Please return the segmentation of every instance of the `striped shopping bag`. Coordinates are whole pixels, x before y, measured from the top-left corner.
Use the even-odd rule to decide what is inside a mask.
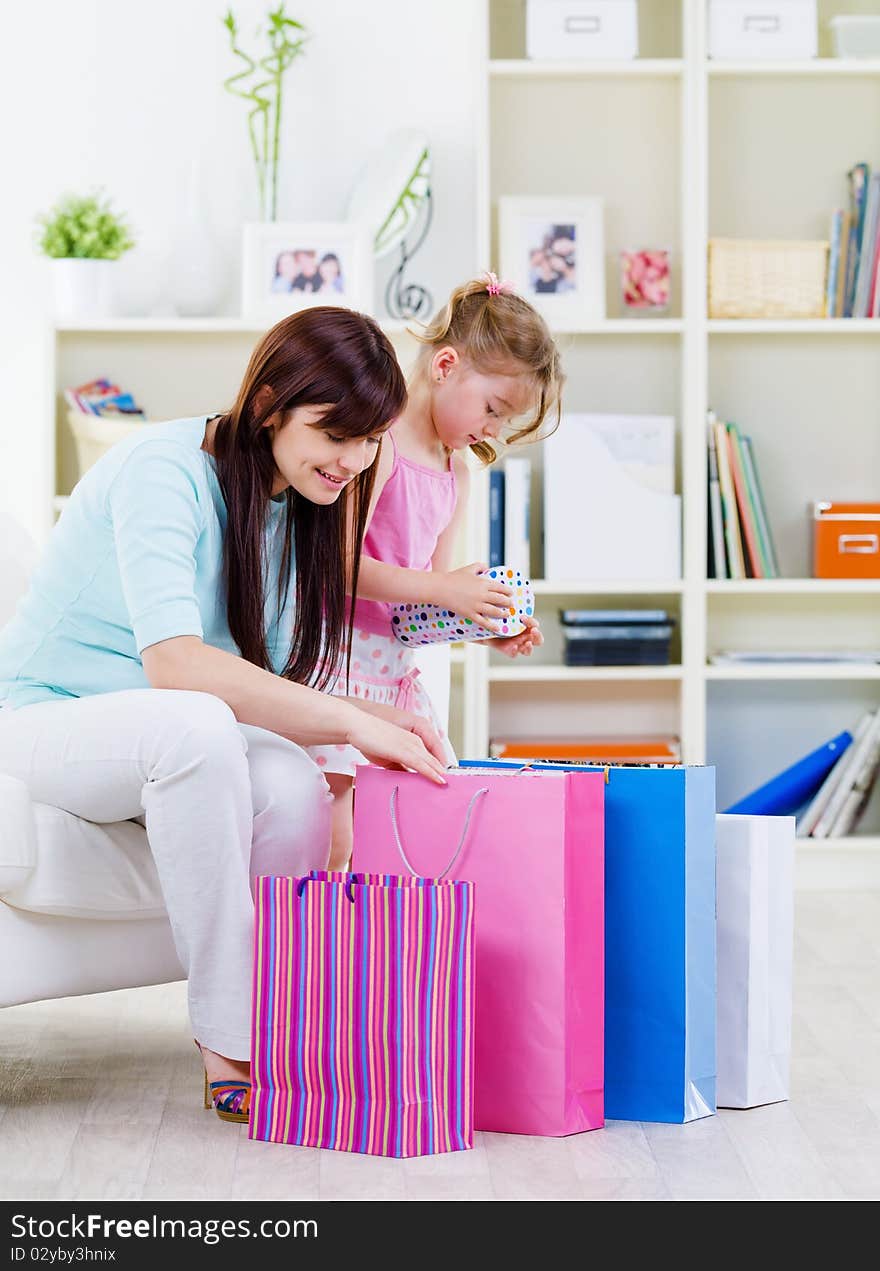
[[[257,879],[252,1037],[253,1087],[249,1134],[254,1139],[400,1157],[456,1151],[473,1147],[473,1058],[474,986],[473,887],[470,883],[388,875],[315,872],[301,878],[262,876]]]

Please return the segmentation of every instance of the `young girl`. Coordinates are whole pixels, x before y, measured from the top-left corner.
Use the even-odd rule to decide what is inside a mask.
[[[260,340],[230,411],[150,426],[114,447],[78,483],[16,615],[0,637],[0,771],[26,783],[34,799],[100,824],[145,817],[147,844],[153,853],[181,964],[188,976],[190,1016],[219,1114],[229,1119],[247,1120],[253,921],[249,872],[300,874],[326,865],[330,846],[330,794],[305,745],[350,743],[382,764],[402,765],[443,783],[441,745],[424,719],[368,701],[347,701],[322,692],[321,664],[336,665],[345,635],[346,591],[357,587],[359,557],[380,437],[406,403],[406,387],[392,348],[373,320],[340,308],[319,307],[285,318]]]
[[[480,562],[450,571],[453,550],[466,509],[470,474],[461,452],[469,448],[487,464],[497,458],[493,442],[503,434],[508,444],[534,437],[549,414],[559,416],[562,378],[557,350],[545,322],[531,305],[492,275],[460,286],[419,340],[424,345],[410,381],[408,405],[382,442],[354,607],[354,633],[348,682],[340,673],[333,691],[414,711],[440,728],[426,691],[418,683],[413,653],[391,635],[391,603],[434,603],[489,626],[506,613],[511,590],[482,575],[488,567]],[[353,746],[311,748],[334,794],[332,868],[343,868],[352,854],[351,792],[355,766],[366,761]],[[495,640],[492,646],[510,656],[527,655],[543,641],[537,622],[527,618],[525,631],[516,637]],[[449,742],[443,739],[448,762],[456,762]],[[516,427],[513,423],[528,412],[529,420]]]

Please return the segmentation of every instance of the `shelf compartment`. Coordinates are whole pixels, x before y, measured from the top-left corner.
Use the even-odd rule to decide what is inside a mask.
[[[707,762],[716,767],[717,809],[724,810],[818,747],[845,730],[853,732],[864,713],[880,706],[880,674],[863,681],[842,678],[774,679],[710,679],[707,685]],[[838,841],[843,848],[853,841],[856,852],[880,835],[880,786],[878,782],[854,837]],[[817,845],[828,841],[814,840]]]
[[[623,677],[615,678],[620,668],[555,668],[573,672],[576,677],[532,679],[528,677],[489,680],[489,739],[530,736],[551,737],[561,740],[609,733],[648,736],[681,736],[681,673],[675,678],[634,678],[625,668]],[[597,670],[610,670],[615,676],[595,676]],[[640,671],[665,671],[669,668],[636,668]],[[583,677],[583,670],[594,673]]]
[[[670,251],[672,318],[681,315],[681,132],[682,84],[677,78],[633,76],[582,78],[531,75],[518,79],[500,75],[489,78],[489,191],[496,222],[498,199],[504,196],[574,197],[600,195],[605,201],[605,272],[606,312],[611,320],[625,317],[619,286],[619,251],[638,245],[662,246]],[[606,328],[607,333],[635,334],[653,319],[627,318],[621,327]],[[584,128],[583,120],[602,119],[602,128]],[[654,319],[659,333],[669,333],[664,319]],[[496,234],[493,255],[498,256]]]
[[[874,356],[873,341],[834,339],[814,343],[807,354],[803,341],[789,334],[775,338],[744,341],[729,339],[711,340],[708,355],[709,402],[720,419],[736,421],[740,431],[752,438],[764,499],[781,569],[787,578],[806,578],[811,574],[812,504],[817,500],[866,501],[877,497],[876,473],[880,472],[880,431],[877,427],[877,402],[880,397],[880,359]],[[873,324],[880,336],[880,321]]]

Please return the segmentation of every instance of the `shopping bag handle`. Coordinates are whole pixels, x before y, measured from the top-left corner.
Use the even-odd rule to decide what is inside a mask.
[[[464,846],[470,820],[475,803],[480,796],[488,793],[488,788],[480,788],[473,794],[468,805],[459,842],[451,859],[444,870],[436,876],[439,881],[445,878],[455,864]],[[410,874],[416,877],[422,877],[410,863],[402,844],[397,817],[397,801],[399,786],[395,786],[392,791],[390,802],[390,810],[392,826],[397,847],[401,857]]]

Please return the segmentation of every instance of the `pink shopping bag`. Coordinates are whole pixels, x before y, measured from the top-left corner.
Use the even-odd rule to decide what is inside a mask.
[[[365,766],[356,771],[353,862],[358,869],[440,875],[460,843],[450,876],[474,882],[476,904],[475,1127],[482,1130],[563,1136],[603,1125],[604,1010],[604,774],[521,771],[451,770],[445,788],[415,774]]]
[[[473,1044],[474,980],[473,889],[468,883],[374,874],[314,872],[303,878],[261,876],[257,879],[252,1037],[253,1086],[249,1136],[256,1139],[399,1157],[464,1150],[473,1146]]]

